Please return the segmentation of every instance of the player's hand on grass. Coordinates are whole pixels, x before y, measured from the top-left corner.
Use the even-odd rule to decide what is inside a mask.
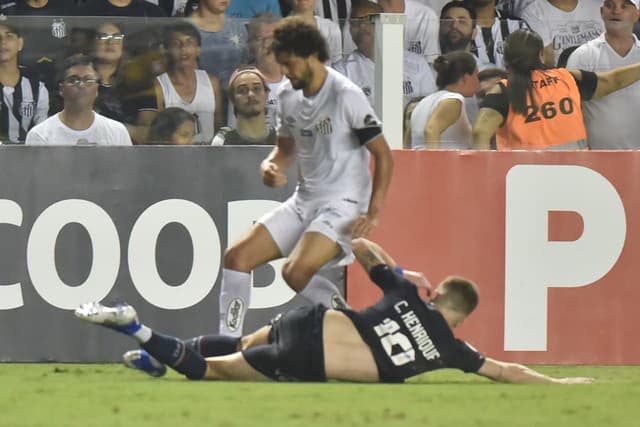
[[[278,187],[287,184],[287,177],[279,167],[274,162],[266,161],[261,164],[261,172],[264,184],[271,187]]]
[[[354,222],[351,229],[352,238],[368,237],[371,232],[377,227],[378,223],[378,219],[375,217],[367,215],[360,215]]]
[[[558,383],[561,384],[571,385],[576,384],[590,384],[595,382],[595,378],[583,377],[565,377],[567,378],[562,378],[558,379]]]
[[[407,270],[403,270],[403,277],[410,281],[419,288],[425,289],[428,296],[431,296],[432,289],[432,285],[422,272],[419,272]]]

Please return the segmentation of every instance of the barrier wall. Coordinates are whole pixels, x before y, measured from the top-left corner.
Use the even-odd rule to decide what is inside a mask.
[[[285,188],[272,189],[262,186],[257,168],[268,147],[4,147],[0,151],[0,360],[24,361],[117,360],[131,341],[75,320],[70,309],[87,300],[127,301],[137,306],[143,319],[160,330],[184,337],[217,331],[221,251],[264,212],[286,198],[293,189],[294,174]],[[397,151],[394,176],[379,229],[373,235],[405,268],[423,270],[434,283],[453,273],[474,279],[482,289],[480,307],[459,330],[459,335],[492,357],[531,363],[639,364],[640,349],[635,336],[639,290],[636,284],[640,201],[639,183],[640,152],[411,152]],[[257,270],[247,329],[260,325],[277,313],[299,303],[279,276],[280,263]],[[356,265],[348,270],[348,300],[357,308],[374,301],[379,293]]]
[[[639,288],[637,281],[639,270],[637,257],[640,238],[640,152],[422,152],[395,152],[396,164],[394,177],[379,228],[372,237],[386,248],[404,268],[424,271],[434,285],[450,273],[472,278],[480,286],[480,306],[459,329],[457,334],[491,357],[528,363],[640,364],[640,344],[637,338]],[[355,307],[362,307],[374,301],[379,295],[377,288],[369,282],[359,266],[351,266],[347,276],[348,301]]]
[[[275,189],[264,187],[258,171],[259,162],[271,151],[269,147],[4,147],[0,148],[0,361],[95,361],[118,360],[123,352],[134,344],[131,340],[76,320],[71,311],[80,303],[94,300],[127,301],[137,307],[142,318],[158,330],[184,337],[216,332],[218,328],[218,298],[221,275],[221,255],[228,242],[236,240],[262,214],[277,205],[292,193],[295,181],[294,170],[286,187]],[[279,275],[282,260],[255,271],[251,307],[245,324],[249,331],[261,326],[278,313],[300,303]],[[327,272],[332,281],[343,282],[342,271]]]

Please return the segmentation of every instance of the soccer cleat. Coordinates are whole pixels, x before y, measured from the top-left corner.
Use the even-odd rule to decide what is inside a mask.
[[[127,304],[120,304],[113,307],[109,307],[96,302],[83,304],[76,309],[74,313],[76,317],[89,322],[102,325],[128,335],[132,335],[140,329],[141,325],[138,319],[135,308]]]
[[[153,377],[159,377],[164,376],[167,370],[166,366],[154,358],[147,351],[140,349],[127,351],[123,356],[123,362],[126,367],[144,372]]]

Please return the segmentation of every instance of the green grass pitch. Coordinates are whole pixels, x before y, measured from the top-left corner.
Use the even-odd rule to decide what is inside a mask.
[[[579,386],[496,384],[477,376],[451,371],[444,371],[426,374],[403,385],[332,383],[323,384],[191,382],[172,372],[162,379],[151,378],[118,365],[54,364],[7,364],[0,364],[0,427],[111,426],[155,427],[170,426],[182,427],[201,426],[224,427],[261,426],[340,426],[517,427],[524,426],[559,427],[563,426],[632,427],[640,426],[640,367],[544,366],[537,369],[554,376],[594,376],[598,383]]]

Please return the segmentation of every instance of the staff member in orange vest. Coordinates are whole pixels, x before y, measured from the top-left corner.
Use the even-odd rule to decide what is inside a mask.
[[[567,150],[587,148],[586,134],[581,107],[581,100],[597,99],[640,80],[640,63],[614,69],[606,72],[596,73],[587,71],[558,68],[547,69],[542,63],[543,42],[539,35],[529,30],[521,29],[510,34],[505,43],[504,59],[511,73],[490,91],[483,101],[472,129],[474,149],[489,149],[492,136],[496,135],[497,150],[548,150],[552,149]]]

